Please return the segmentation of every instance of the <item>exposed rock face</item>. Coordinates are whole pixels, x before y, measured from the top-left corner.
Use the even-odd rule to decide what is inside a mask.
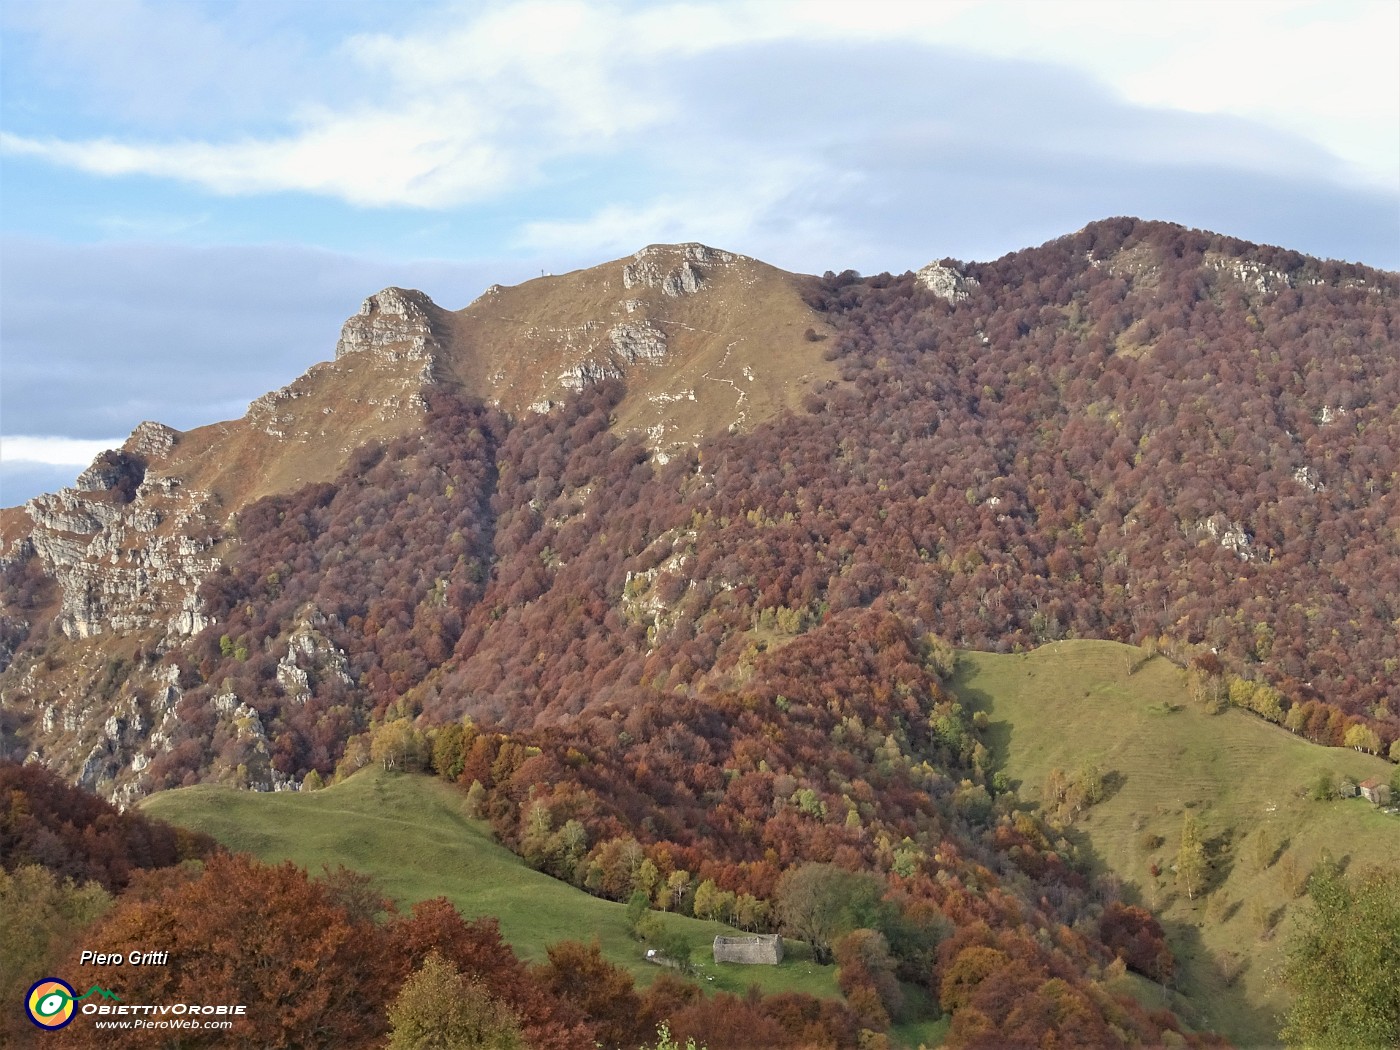
[[[670,348],[667,337],[650,315],[656,300],[628,297],[609,307],[609,315],[637,315],[637,319],[608,324],[596,319],[575,327],[552,327],[538,335],[562,342],[564,350],[575,360],[556,377],[567,390],[578,391],[590,384],[627,375],[629,366],[658,363],[666,359]],[[654,245],[637,252],[622,268],[622,284],[625,291],[660,291],[664,301],[698,295],[707,285],[707,277],[698,264],[729,265],[737,258],[731,254],[696,243],[672,246]],[[532,402],[530,407],[555,403],[546,397]]]
[[[613,378],[621,378],[626,372],[627,367],[641,363],[657,363],[665,359],[668,349],[667,339],[661,330],[646,320],[639,322],[622,322],[611,327],[606,334],[607,342],[558,375],[559,382],[568,389],[578,391],[590,384]],[[548,407],[536,409],[536,405],[553,406],[553,400],[541,399],[530,406],[532,410],[547,411]],[[591,323],[578,330],[583,335],[588,335],[600,326]]]
[[[305,621],[299,624],[289,638],[287,652],[277,666],[276,679],[289,696],[303,701],[309,696],[314,682],[327,677],[335,678],[347,686],[353,683],[346,654],[331,643],[321,630],[325,625],[325,617],[314,609]]]
[[[915,277],[923,286],[934,294],[952,303],[965,301],[980,284],[977,280],[967,276],[955,268],[938,263],[931,263],[916,272]]]
[[[443,332],[449,346],[441,372],[453,371],[462,384],[511,412],[546,412],[591,384],[621,378],[638,397],[619,412],[630,429],[644,434],[657,451],[719,429],[710,419],[677,425],[671,406],[685,401],[693,418],[725,413],[724,427],[744,426],[753,392],[763,393],[763,402],[753,414],[763,416],[788,395],[770,390],[748,362],[757,330],[752,314],[767,315],[766,351],[798,357],[820,357],[798,334],[818,320],[801,301],[790,276],[750,259],[701,244],[657,245],[613,263],[511,287],[492,286],[458,314],[436,316],[431,308],[393,307],[393,324],[406,315],[413,336]],[[371,300],[345,327],[357,345],[390,337],[365,335],[364,326],[384,311]],[[700,384],[711,390],[710,406],[701,406],[695,392]],[[676,372],[683,397],[666,378],[665,370]],[[804,384],[820,369],[797,374]],[[783,301],[779,305],[765,297],[777,293]]]
[[[673,246],[650,246],[636,253],[623,270],[623,284],[625,289],[644,288],[659,288],[665,296],[676,298],[697,293],[704,282],[704,275],[696,263],[732,263],[736,256],[695,242]],[[668,267],[677,251],[682,255],[678,266]]]
[[[342,327],[333,362],[317,365],[290,384],[252,400],[243,422],[250,428],[289,446],[301,444],[323,455],[328,443],[339,441],[344,451],[369,439],[395,436],[421,419],[426,406],[423,390],[440,382],[440,363],[450,346],[443,313],[424,292],[391,287],[368,297]]]
[[[210,552],[220,532],[211,519],[209,493],[185,490],[179,479],[147,470],[143,459],[131,453],[135,438],[122,453],[104,453],[79,479],[75,487],[37,497],[25,507],[34,525],[28,541],[63,591],[59,628],[70,638],[88,638],[108,631],[125,632],[157,628],[171,635],[192,634],[206,625],[193,600],[193,589],[217,564]]]
[[[1257,559],[1257,555],[1252,545],[1252,537],[1243,524],[1226,518],[1222,514],[1218,514],[1196,523],[1196,529],[1207,534],[1225,548],[1235,553],[1242,561],[1253,561]]]
[[[337,360],[350,353],[371,352],[391,360],[407,358],[429,360],[443,348],[442,334],[433,321],[439,310],[429,297],[420,291],[389,287],[367,298],[358,312],[344,324],[335,354]]]
[[[650,324],[623,323],[615,326],[608,333],[610,341],[615,351],[630,365],[641,361],[656,363],[665,357],[667,350],[667,342],[660,330]]]
[[[581,361],[559,374],[558,379],[561,385],[575,392],[583,390],[586,386],[613,378],[621,378],[622,372],[616,365],[608,361],[599,361],[590,359]]]
[[[258,711],[230,690],[213,697],[212,705],[219,714],[220,725],[228,730],[242,747],[241,754],[242,760],[234,782],[236,786],[256,791],[298,790],[300,785],[293,779],[272,766],[266,732]]]
[[[1206,265],[1215,271],[1224,272],[1234,279],[1260,293],[1270,293],[1294,286],[1294,280],[1290,275],[1277,269],[1269,267],[1255,260],[1219,256],[1206,261]]]
[[[121,503],[129,503],[134,499],[137,489],[145,475],[147,464],[145,458],[123,450],[110,450],[99,455],[90,466],[79,475],[74,486],[77,490],[87,492],[110,492],[112,498]]]
[[[168,426],[152,421],[144,421],[134,429],[125,446],[127,450],[143,457],[148,460],[166,455],[175,445],[179,432]]]
[[[176,707],[184,699],[178,668],[166,662],[152,666],[126,666],[124,679],[112,672],[113,661],[98,654],[96,659],[79,656],[53,697],[32,706],[38,732],[32,743],[34,756],[69,769],[77,783],[125,807],[150,790],[144,773],[154,759],[173,748],[180,721]],[[260,792],[296,789],[299,784],[270,765],[267,730],[257,709],[227,686],[207,700],[219,733],[233,744],[225,749],[234,757],[218,771],[217,780]],[[286,640],[287,649],[277,667],[276,680],[289,698],[303,703],[319,681],[332,678],[351,686],[348,657],[323,634],[326,618],[311,607]],[[17,693],[26,696],[40,692],[38,667],[33,665],[17,684]],[[50,673],[48,685],[56,684]]]
[[[122,807],[146,793],[141,776],[153,757],[171,748],[176,719],[174,709],[181,696],[177,669],[171,666],[124,668],[130,673],[120,681],[121,661],[110,661],[100,655],[73,650],[77,656],[59,681],[48,673],[47,691],[36,680],[38,669],[32,665],[17,684],[17,693],[26,699],[47,692],[47,699],[32,703],[38,734],[31,742],[31,758],[70,771],[79,786],[103,794]]]

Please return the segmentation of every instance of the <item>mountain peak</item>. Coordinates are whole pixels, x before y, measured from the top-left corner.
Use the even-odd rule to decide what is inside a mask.
[[[609,379],[624,379],[628,390],[617,412],[619,427],[644,433],[657,453],[730,428],[746,428],[797,405],[811,384],[835,379],[835,372],[806,333],[828,327],[802,298],[813,278],[789,273],[741,255],[692,242],[649,245],[626,257],[583,270],[535,279],[514,287],[494,286],[445,322],[451,341],[443,366],[466,390],[514,413],[547,411],[591,384]]]
[[[420,291],[390,286],[366,298],[357,313],[345,322],[335,352],[337,361],[347,354],[363,352],[379,353],[392,358],[428,358],[434,350],[441,348],[440,335],[434,328],[434,318],[442,312],[428,295]]]

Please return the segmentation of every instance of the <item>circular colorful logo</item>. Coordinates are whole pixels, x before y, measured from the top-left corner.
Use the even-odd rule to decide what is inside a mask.
[[[26,1007],[29,1018],[38,1027],[50,1030],[62,1028],[71,1022],[75,1013],[75,990],[63,980],[51,977],[42,979],[31,986],[26,1001]]]

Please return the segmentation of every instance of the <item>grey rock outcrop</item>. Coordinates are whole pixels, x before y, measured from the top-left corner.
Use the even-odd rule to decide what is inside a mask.
[[[135,428],[124,447],[131,452],[149,459],[165,455],[173,448],[179,437],[179,432],[168,426],[154,421],[144,421]]]
[[[346,653],[334,645],[321,631],[326,623],[325,617],[314,609],[293,631],[288,640],[287,652],[277,665],[276,676],[279,683],[288,696],[303,701],[309,697],[316,682],[327,677],[337,679],[344,685],[353,685]]]
[[[950,266],[939,263],[931,263],[916,272],[916,280],[935,295],[952,303],[964,302],[980,284],[977,280]]]
[[[1222,514],[1217,514],[1197,522],[1195,527],[1198,532],[1208,535],[1226,549],[1231,551],[1242,560],[1253,561],[1257,559],[1251,535],[1243,524],[1229,519]]]
[[[576,392],[582,390],[589,385],[613,378],[621,378],[622,372],[614,363],[589,359],[578,362],[559,374],[557,378],[561,385]]]
[[[185,489],[180,481],[147,468],[144,459],[128,451],[161,436],[144,423],[122,453],[105,453],[69,488],[34,498],[25,507],[34,525],[26,541],[62,590],[59,627],[68,638],[86,638],[111,631],[121,632],[157,628],[174,636],[191,634],[205,626],[193,596],[194,588],[217,564],[210,551],[220,534],[212,519],[209,493]]]
[[[697,264],[727,264],[734,261],[734,255],[697,243],[689,243],[673,246],[649,246],[636,253],[623,270],[623,284],[625,289],[644,288],[657,288],[667,297],[677,298],[698,293],[705,283],[705,274]]]
[[[1294,279],[1287,273],[1254,260],[1220,256],[1207,260],[1206,264],[1213,270],[1223,273],[1259,293],[1266,294],[1293,287]]]
[[[613,349],[629,364],[634,364],[640,361],[655,362],[662,360],[667,354],[667,342],[662,332],[651,324],[621,323],[613,327],[608,334]]]
[[[407,358],[430,360],[443,349],[443,340],[436,321],[438,308],[426,294],[416,290],[389,287],[365,299],[358,313],[345,322],[335,352],[336,360],[348,354],[370,352],[392,360]]]

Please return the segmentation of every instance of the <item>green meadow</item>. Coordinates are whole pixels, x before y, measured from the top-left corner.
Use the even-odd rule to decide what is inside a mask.
[[[1065,640],[1022,655],[961,652],[952,687],[965,704],[989,714],[988,744],[1025,801],[1037,803],[1052,767],[1072,773],[1084,763],[1096,763],[1105,775],[1108,797],[1076,818],[1067,835],[1095,870],[1118,877],[1128,900],[1151,908],[1162,921],[1179,964],[1170,1003],[1190,1025],[1218,1030],[1241,1046],[1274,1045],[1288,997],[1278,981],[1282,945],[1305,897],[1301,896],[1307,875],[1327,851],[1344,866],[1400,866],[1400,821],[1359,798],[1316,801],[1309,794],[1321,775],[1389,778],[1395,768],[1380,758],[1349,750],[1318,747],[1239,709],[1211,713],[1191,702],[1183,672],[1163,658],[1113,642]],[[1210,866],[1204,891],[1191,900],[1177,886],[1172,870],[1187,810],[1200,820]],[[1162,989],[1138,981],[1139,994],[1161,1003]]]
[[[205,785],[159,793],[142,802],[143,812],[174,824],[205,831],[231,850],[245,852],[271,863],[289,860],[315,875],[340,865],[375,876],[383,892],[404,910],[414,902],[445,895],[465,917],[494,916],[499,922],[503,936],[526,961],[543,962],[547,946],[563,940],[598,940],[605,957],[628,970],[641,985],[649,984],[662,970],[644,960],[645,946],[629,937],[624,905],[595,898],[572,886],[526,867],[514,854],[496,842],[487,823],[467,817],[462,792],[433,778],[367,769],[344,781],[316,792],[255,793]],[[716,923],[658,912],[668,931],[680,931],[690,942],[704,987],[743,994],[752,984],[766,992],[797,991],[823,997],[838,997],[834,967],[813,965],[805,945],[791,942],[783,965],[776,967],[713,963],[708,949],[715,935],[740,932]]]

